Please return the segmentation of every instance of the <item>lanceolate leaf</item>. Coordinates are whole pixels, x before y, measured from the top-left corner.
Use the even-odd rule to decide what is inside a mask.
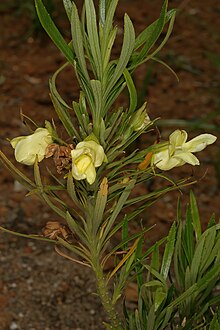
[[[72,232],[77,235],[84,244],[87,244],[88,240],[85,234],[85,232],[77,222],[71,215],[69,212],[66,212],[66,220],[69,227]]]
[[[124,36],[122,48],[120,56],[117,65],[106,89],[104,98],[106,101],[112,88],[117,82],[123,73],[127,65],[131,55],[133,51],[135,40],[135,34],[133,25],[129,17],[125,13],[124,22]]]
[[[110,218],[109,220],[108,218],[107,224],[104,230],[104,232],[100,240],[100,242],[101,246],[108,236],[109,232],[117,217],[124,205],[129,196],[129,195],[135,184],[135,180],[131,180],[128,184],[126,188],[125,188],[118,201]]]
[[[144,60],[140,62],[140,64],[145,62],[149,60],[150,59],[154,58],[157,53],[162,49],[168,40],[170,36],[173,29],[173,27],[175,19],[175,12],[174,12],[172,17],[171,18],[167,31],[167,32],[164,39],[163,40],[153,53],[149,54],[148,56],[144,58]]]
[[[61,104],[51,89],[51,99],[55,110],[58,116],[67,132],[70,137],[75,137],[78,139],[80,139],[79,135],[75,128],[74,127],[72,120],[68,111],[70,111],[62,104]]]
[[[164,279],[166,279],[168,275],[170,268],[172,258],[174,250],[175,243],[176,237],[176,225],[174,222],[170,230],[169,234],[167,238],[167,242],[164,253],[162,263],[161,270],[160,272]]]
[[[105,23],[103,27],[103,34],[101,46],[102,57],[105,58],[106,56],[106,52],[108,51],[109,39],[111,34],[113,18],[117,5],[119,0],[111,0],[109,6],[106,17]]]
[[[130,97],[129,113],[131,113],[136,109],[137,105],[137,92],[132,78],[128,70],[126,68],[123,73],[126,81]]]
[[[42,183],[39,167],[39,165],[37,159],[36,160],[34,166],[34,176],[36,184],[38,191],[38,193],[42,198],[49,206],[52,210],[60,216],[65,219],[66,215],[65,211],[64,211],[56,205],[51,201],[51,197],[48,196],[47,193],[45,193],[43,184]]]
[[[73,2],[72,8],[71,23],[71,30],[72,34],[73,46],[76,56],[76,59],[79,65],[78,71],[79,70],[80,70],[87,83],[89,84],[90,79],[88,74],[84,51],[83,40],[81,25],[79,18],[78,11],[76,6]],[[80,73],[81,72],[77,73],[80,74]]]
[[[150,25],[143,31],[138,35],[135,41],[135,45],[134,49],[136,50],[141,46],[144,44],[145,45],[146,45],[147,50],[150,50],[151,48],[157,40],[160,34],[161,29],[158,29],[159,21],[161,22],[161,17],[158,19]],[[174,14],[175,10],[171,10],[167,12],[165,17],[164,24],[166,24]],[[164,12],[165,9],[166,11],[166,7],[164,5],[161,12],[162,15]]]
[[[102,27],[104,26],[106,17],[106,0],[100,0],[99,5],[99,22]]]
[[[72,6],[72,1],[70,0],[63,0],[64,7],[69,20],[70,22],[71,20]]]
[[[90,49],[93,59],[94,65],[95,63],[94,69],[95,67],[97,71],[95,73],[97,79],[101,79],[102,75],[102,63],[101,52],[100,48],[98,32],[96,20],[96,14],[94,4],[92,0],[85,0],[86,16],[87,26],[88,40],[90,45]]]
[[[25,238],[32,239],[36,240],[43,241],[55,244],[57,244],[57,241],[38,235],[30,234],[25,234],[18,232],[12,231],[3,227],[0,226],[0,230],[4,232]]]
[[[95,102],[93,111],[94,115],[94,119],[93,117],[94,122],[94,126],[98,124],[99,126],[100,124],[100,120],[102,117],[102,109],[103,111],[102,102],[103,102],[102,95],[102,86],[100,81],[98,80],[91,80],[91,85],[94,97]]]
[[[143,40],[146,40],[144,45],[138,56],[136,60],[137,62],[141,62],[146,56],[146,55],[154,44],[160,35],[164,27],[166,21],[166,17],[168,2],[168,0],[165,0],[161,11],[159,19],[149,26],[136,40],[135,44],[135,48],[139,48],[142,43],[143,45]]]
[[[58,92],[56,86],[56,80],[58,75],[66,68],[69,63],[68,62],[66,63],[59,68],[53,75],[50,81],[49,82],[50,87],[51,91],[60,103],[65,107],[71,109],[67,104],[62,98]]]
[[[55,25],[53,21],[47,11],[41,0],[35,0],[35,3],[38,16],[41,23],[43,27],[54,43],[64,55],[71,64],[75,64],[74,63],[75,56],[74,53],[70,47],[66,42]]]
[[[194,247],[195,243],[192,221],[191,213],[190,211],[190,207],[187,207],[186,216],[186,221],[183,232],[182,243],[183,248],[186,258],[187,264],[190,265],[192,261],[194,251]]]
[[[104,177],[100,185],[100,188],[97,195],[96,202],[93,215],[94,231],[97,231],[103,220],[103,217],[107,201],[108,191],[108,182],[106,177]]]
[[[201,229],[200,218],[198,209],[196,200],[194,195],[192,191],[190,193],[190,204],[192,219],[194,228],[196,233],[197,238],[198,240],[201,235]]]

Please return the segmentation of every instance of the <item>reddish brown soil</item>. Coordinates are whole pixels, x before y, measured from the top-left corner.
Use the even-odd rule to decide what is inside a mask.
[[[90,270],[64,260],[54,252],[52,247],[42,243],[29,241],[0,232],[0,329],[5,330],[78,330],[103,329],[101,322],[105,316],[97,296],[90,294],[95,291],[95,281]],[[144,91],[149,104],[149,110],[152,118],[197,120],[202,117],[207,123],[219,126],[220,98],[219,94],[220,82],[220,63],[213,64],[213,56],[220,53],[220,7],[219,0],[210,0],[208,5],[206,0],[194,0],[188,1],[172,0],[169,7],[180,7],[172,36],[161,54],[161,58],[174,68],[180,79],[179,84],[166,68],[155,65],[149,84]],[[25,134],[25,129],[20,120],[19,114],[20,110],[42,126],[46,118],[57,120],[48,95],[48,80],[59,65],[64,62],[63,57],[47,37],[40,33],[37,38],[33,31],[33,23],[24,6],[20,11],[15,4],[17,2],[12,0],[4,5],[0,4],[1,25],[0,38],[1,51],[0,56],[0,127],[1,149],[13,160],[13,152],[6,139]],[[16,184],[12,176],[0,164],[0,225],[25,233],[39,233],[46,222],[50,220],[60,220],[50,210],[34,197],[25,198],[26,191]],[[205,224],[213,211],[219,217],[220,211],[219,206],[220,196],[219,189],[220,171],[219,139],[215,144],[199,154],[202,165],[192,170],[189,165],[168,173],[175,178],[185,177],[192,174],[199,181],[193,188],[198,200],[202,220]],[[122,28],[122,16],[125,11],[130,15],[138,33],[158,16],[162,0],[121,0],[115,21]],[[175,208],[178,192],[173,192],[164,197],[147,211],[143,218],[146,224],[157,224],[156,228],[149,234],[149,241],[154,241],[166,233],[175,217]],[[69,100],[78,98],[78,87],[71,70],[67,69],[59,83],[64,97]],[[64,35],[68,38],[68,24],[60,5],[61,1],[58,2],[54,16]],[[144,65],[136,74],[137,84],[141,86],[149,65]],[[166,138],[175,127],[165,126],[161,128],[162,137]],[[188,134],[192,137],[205,130],[195,129]],[[185,203],[188,199],[188,189],[184,189],[182,198]],[[162,184],[163,180],[158,180],[154,188]],[[31,168],[23,168],[31,176]],[[136,193],[141,194],[145,188],[143,187]],[[126,106],[124,96],[121,101]],[[206,116],[211,117],[207,122]],[[116,46],[115,53],[119,52]]]

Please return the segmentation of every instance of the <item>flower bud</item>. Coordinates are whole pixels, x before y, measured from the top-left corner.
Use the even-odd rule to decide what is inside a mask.
[[[148,115],[146,110],[147,106],[147,102],[145,102],[142,106],[142,107],[137,110],[132,117],[131,120],[130,124],[134,131],[138,131],[149,125],[151,122],[149,115]]]
[[[33,134],[27,136],[23,136],[17,137],[11,140],[10,142],[12,146],[15,150],[15,159],[19,162],[28,165],[33,165],[37,156],[39,162],[43,160],[45,156],[47,147],[52,143],[53,143],[52,137],[48,130],[45,128],[37,128]]]

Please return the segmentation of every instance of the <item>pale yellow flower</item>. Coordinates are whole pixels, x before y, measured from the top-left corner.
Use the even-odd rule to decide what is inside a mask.
[[[96,170],[95,168],[100,166],[103,162],[105,158],[105,154],[102,146],[92,140],[88,141],[84,141],[77,144],[75,149],[71,151],[72,161],[72,176],[77,180],[81,180],[85,179],[87,180],[89,184],[93,184],[96,178]]]
[[[200,164],[198,159],[193,153],[203,150],[206,146],[215,142],[217,138],[213,135],[209,134],[202,134],[198,136],[187,142],[187,132],[184,130],[176,130],[169,136],[169,142],[162,145],[154,155],[152,159],[152,163],[157,167],[162,170],[169,170],[175,167],[181,166],[188,163],[194,166]]]
[[[39,162],[43,160],[44,159],[47,146],[53,143],[52,137],[48,130],[45,128],[37,128],[33,134],[27,136],[23,136],[17,137],[11,140],[10,142],[12,146],[15,150],[15,159],[19,162],[28,165],[33,165],[35,161],[37,156]]]

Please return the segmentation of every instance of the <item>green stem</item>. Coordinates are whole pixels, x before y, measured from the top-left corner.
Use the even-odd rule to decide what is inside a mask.
[[[112,301],[112,297],[110,295],[108,288],[108,282],[106,277],[103,273],[103,269],[100,263],[100,256],[99,237],[90,227],[87,232],[87,235],[89,239],[89,249],[91,258],[90,263],[94,271],[96,278],[97,292],[100,298],[102,304],[109,320],[110,324],[106,324],[106,327],[111,330],[124,330],[122,323],[115,309],[115,306]],[[88,212],[87,222],[88,220],[92,223]],[[90,212],[91,214],[91,209]]]
[[[117,313],[111,299],[109,294],[107,282],[100,264],[94,269],[95,273],[97,282],[97,290],[103,306],[108,317],[110,322],[110,326],[109,329],[114,330],[122,330],[124,329]]]

